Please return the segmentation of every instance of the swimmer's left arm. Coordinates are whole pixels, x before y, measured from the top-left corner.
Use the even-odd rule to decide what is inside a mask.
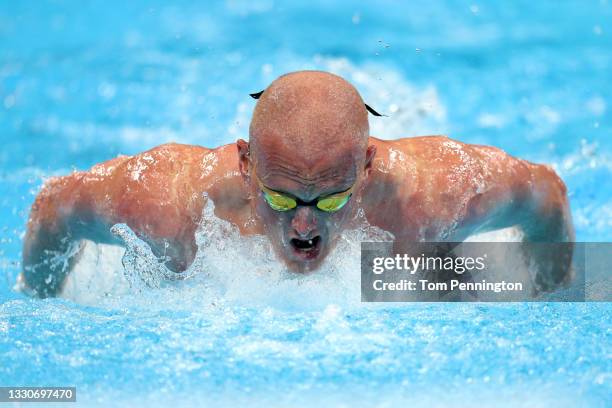
[[[573,276],[571,268],[575,236],[567,194],[566,186],[553,169],[545,165],[529,164],[531,173],[530,187],[528,199],[524,202],[524,208],[517,214],[520,226],[525,235],[523,249],[528,261],[535,267],[535,286],[537,290],[546,291],[553,290],[561,284],[569,282]],[[539,245],[530,243],[568,243],[559,245]]]
[[[525,235],[525,242],[570,242],[574,240],[574,233],[565,184],[550,166],[535,164],[515,158],[496,148],[480,146],[471,146],[475,153],[480,155],[481,171],[484,186],[483,192],[474,194],[467,203],[465,222],[480,230],[490,230],[514,226],[519,226]]]
[[[528,243],[572,243],[575,239],[565,184],[551,167],[532,163],[512,157],[497,149],[489,147],[473,146],[474,152],[481,156],[485,177],[485,192],[473,196],[468,203],[464,225],[468,225],[476,232],[518,226],[524,234],[524,249],[529,261],[535,264],[538,272],[536,282],[539,289],[550,290],[569,279],[570,275],[572,244],[556,246],[555,254],[542,245],[532,245]]]
[[[531,178],[528,182],[529,194],[521,213],[518,214],[521,219],[521,225],[527,242],[573,242],[575,238],[567,194],[566,186],[553,169],[545,165],[529,164],[530,168]]]

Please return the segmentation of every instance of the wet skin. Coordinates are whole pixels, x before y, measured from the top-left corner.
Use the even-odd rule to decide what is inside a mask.
[[[565,185],[550,167],[531,163],[512,157],[493,147],[463,144],[443,136],[416,137],[387,141],[368,136],[367,112],[356,90],[339,77],[319,72],[300,72],[281,77],[266,89],[256,106],[251,125],[249,143],[243,140],[213,149],[190,145],[166,144],[131,157],[122,156],[95,166],[90,170],[48,180],[35,200],[28,223],[23,254],[23,279],[38,296],[52,296],[58,293],[71,265],[56,265],[52,255],[71,252],[73,264],[78,257],[78,246],[81,239],[120,244],[120,240],[109,232],[115,223],[125,223],[159,255],[169,256],[168,267],[178,273],[186,269],[193,260],[197,249],[194,236],[207,199],[214,201],[216,215],[236,225],[243,235],[264,234],[268,236],[279,259],[295,272],[306,273],[316,271],[344,229],[354,227],[356,210],[363,209],[368,222],[394,234],[396,251],[408,251],[411,241],[462,241],[472,234],[512,226],[521,227],[528,242],[566,242],[574,239]],[[268,188],[298,199],[297,208],[284,212],[275,211],[265,201],[257,180]],[[332,213],[321,211],[313,204],[320,198],[352,188],[354,193],[344,208]],[[554,264],[557,275],[551,280],[558,284],[567,278],[567,266]],[[546,254],[532,253],[533,261],[549,268],[552,261]]]

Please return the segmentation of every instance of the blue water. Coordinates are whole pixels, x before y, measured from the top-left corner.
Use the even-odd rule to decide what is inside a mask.
[[[0,13],[0,385],[77,385],[79,405],[138,405],[144,398],[150,406],[170,404],[193,405],[370,406],[379,401],[381,406],[612,406],[611,304],[607,303],[571,304],[408,304],[390,308],[358,306],[344,303],[285,308],[281,300],[258,297],[257,302],[212,301],[196,291],[173,288],[86,306],[65,299],[33,300],[11,291],[19,268],[24,227],[32,201],[44,178],[87,167],[120,154],[133,154],[169,140],[213,147],[246,136],[253,103],[247,93],[259,91],[278,75],[292,70],[314,68],[338,72],[357,86],[366,102],[389,117],[371,119],[372,134],[384,138],[443,133],[465,142],[493,144],[525,159],[553,164],[568,186],[578,241],[612,241],[612,28],[612,4],[606,1],[533,2],[427,1],[366,3],[242,1],[216,3],[135,1],[82,3],[77,1],[1,2]],[[241,265],[228,263],[228,274],[241,275]]]

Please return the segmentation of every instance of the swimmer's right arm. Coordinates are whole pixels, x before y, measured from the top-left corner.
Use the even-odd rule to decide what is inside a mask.
[[[53,178],[47,181],[36,198],[31,210],[24,242],[22,263],[23,267],[23,277],[28,290],[38,297],[45,297],[54,296],[60,289],[65,276],[70,271],[80,252],[81,246],[80,240],[90,233],[93,225],[88,225],[86,221],[92,218],[84,204],[83,197],[79,194],[83,173],[74,173],[68,176]],[[79,206],[82,207],[82,217],[78,216]]]
[[[218,203],[234,203],[231,192],[240,190],[239,176],[219,176],[235,173],[221,163],[231,163],[235,168],[238,161],[216,155],[231,151],[235,156],[235,145],[213,150],[195,146],[166,144],[134,156],[122,156],[95,166],[90,170],[48,180],[37,197],[32,208],[24,241],[22,282],[39,297],[55,296],[60,289],[63,279],[78,259],[81,240],[86,239],[99,243],[123,245],[122,241],[109,231],[115,223],[126,223],[137,236],[148,244],[155,255],[168,258],[166,266],[174,272],[182,272],[192,263],[197,249],[194,234],[199,224],[205,199],[203,193],[207,192],[212,197],[218,197]],[[229,210],[220,205],[215,208],[220,214],[238,212],[230,206]],[[221,180],[217,189],[211,187],[211,180]],[[220,163],[218,170],[210,164]]]
[[[83,238],[98,243],[123,244],[109,230],[117,222],[127,222],[141,238],[145,232],[151,239],[148,243],[152,246],[156,233],[172,224],[173,218],[164,212],[166,207],[160,197],[171,199],[166,190],[173,187],[169,180],[176,180],[177,174],[166,166],[172,159],[172,146],[163,145],[153,150],[134,156],[123,156],[98,164],[88,171],[76,172],[66,176],[52,178],[46,181],[32,206],[23,247],[22,280],[26,290],[39,297],[56,296],[60,291],[64,279],[78,260]],[[180,205],[174,205],[174,213],[181,213]],[[155,171],[161,166],[164,172]]]

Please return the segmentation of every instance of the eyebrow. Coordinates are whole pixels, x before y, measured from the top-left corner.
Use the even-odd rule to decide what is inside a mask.
[[[304,179],[301,177],[293,177],[289,176],[288,178],[298,184],[308,187],[322,184],[320,175],[324,174],[327,175],[331,173],[338,173],[338,175],[326,181],[332,181],[329,186],[331,191],[317,196],[314,201],[334,195],[343,193],[351,189],[357,181],[357,170],[352,166],[348,172],[338,172],[336,168],[332,166],[323,171],[319,172],[316,178],[310,180],[310,183],[303,183]],[[291,197],[303,203],[310,203],[314,200],[309,201],[305,201],[301,199],[294,194],[281,189],[270,188],[256,173],[256,177],[260,184],[270,191]],[[285,165],[282,162],[273,167],[276,169],[280,169],[284,171],[289,171],[295,175],[299,174],[299,171]],[[343,185],[350,180],[350,185],[345,188],[341,188],[333,189],[338,185]],[[342,175],[339,173],[345,173]]]

